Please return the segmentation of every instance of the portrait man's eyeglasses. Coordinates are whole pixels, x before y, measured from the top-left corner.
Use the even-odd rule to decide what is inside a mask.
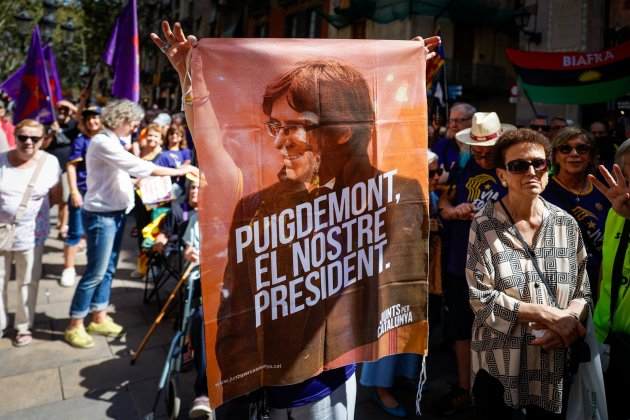
[[[320,127],[320,124],[310,124],[294,123],[284,124],[275,120],[271,120],[264,123],[267,130],[268,135],[275,138],[280,134],[289,135],[297,132],[301,130],[308,132]]]

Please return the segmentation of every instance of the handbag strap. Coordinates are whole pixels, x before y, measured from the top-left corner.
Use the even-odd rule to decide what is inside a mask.
[[[503,199],[498,201],[507,215],[514,228],[515,233],[517,238],[523,247],[525,251],[532,261],[535,269],[542,282],[546,288],[549,295],[552,299],[552,303],[557,307],[557,301],[556,296],[552,289],[546,281],[546,279],[540,267],[536,256],[533,250],[525,240],[520,232],[517,227],[509,211],[503,202]]]
[[[628,246],[630,241],[630,220],[625,219],[624,224],[616,254],[615,256],[611,278],[611,290],[610,313],[610,328],[612,328],[614,316],[617,308],[619,292],[622,281],[624,263]]]
[[[42,153],[38,153],[37,156],[38,156],[37,165],[30,180],[24,193],[13,220],[13,223],[20,219],[26,210],[33,191],[38,178],[43,168],[44,164],[46,160],[46,156]]]

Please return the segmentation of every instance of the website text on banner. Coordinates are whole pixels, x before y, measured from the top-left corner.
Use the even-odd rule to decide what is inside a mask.
[[[428,223],[427,198],[425,52],[415,41],[203,39],[193,51],[190,61],[196,142],[200,166],[209,184],[202,189],[200,216],[203,239],[201,264],[209,390],[213,406],[265,386],[299,383],[327,369],[404,352],[425,354],[427,349],[427,257]]]

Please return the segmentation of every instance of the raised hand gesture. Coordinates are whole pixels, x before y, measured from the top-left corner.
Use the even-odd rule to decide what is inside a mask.
[[[195,47],[198,41],[196,37],[192,35],[186,36],[179,22],[174,23],[172,31],[168,21],[162,21],[162,30],[163,38],[152,32],[150,36],[155,45],[166,55],[174,69],[176,70],[181,80],[184,79],[186,71],[186,59],[191,49]]]
[[[426,61],[433,59],[436,55],[435,49],[439,46],[441,42],[441,38],[439,36],[435,36],[424,39],[424,38],[420,36],[416,36],[411,40],[421,42],[424,47],[426,54]]]
[[[620,167],[616,163],[613,166],[613,175],[602,165],[599,165],[599,170],[605,180],[607,185],[603,183],[594,176],[590,174],[588,175],[589,179],[598,190],[610,201],[613,208],[618,214],[630,220],[630,188],[627,183],[626,179]]]

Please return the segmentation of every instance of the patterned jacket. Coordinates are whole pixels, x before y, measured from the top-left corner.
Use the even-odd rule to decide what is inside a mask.
[[[561,413],[566,362],[566,350],[562,349],[546,351],[540,346],[530,344],[534,338],[528,325],[518,321],[519,304],[523,302],[552,305],[554,300],[540,280],[532,261],[515,235],[515,227],[498,202],[486,205],[475,217],[470,229],[466,275],[469,286],[471,306],[475,314],[471,345],[473,374],[483,369],[500,381],[504,388],[504,403],[515,408],[534,405],[555,413]],[[587,253],[576,221],[564,211],[541,198],[545,206],[542,224],[533,239],[534,251],[546,281],[555,296],[557,307],[564,309],[575,299],[585,306],[592,303],[586,267]]]

